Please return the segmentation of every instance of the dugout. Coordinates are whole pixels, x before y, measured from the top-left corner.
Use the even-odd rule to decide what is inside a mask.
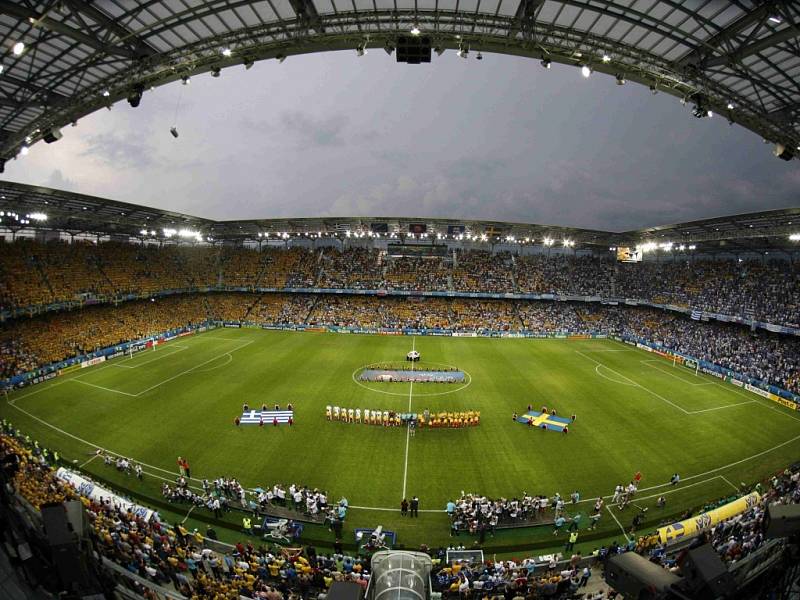
[[[366,596],[367,600],[428,600],[430,596],[430,575],[432,567],[432,560],[427,554],[418,552],[391,550],[378,552],[373,555],[371,564],[372,574]]]

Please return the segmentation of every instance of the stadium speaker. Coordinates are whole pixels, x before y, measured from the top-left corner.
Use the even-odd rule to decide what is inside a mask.
[[[793,504],[791,505],[770,505],[767,510],[767,513],[764,525],[765,537],[769,539],[788,537],[800,533],[800,504]]]
[[[54,143],[62,138],[63,136],[62,132],[58,129],[54,128],[46,132],[43,136],[43,140],[48,144]]]
[[[680,577],[649,561],[645,558],[633,552],[629,552],[612,557],[608,562],[605,573],[606,583],[626,598],[637,598],[642,600],[659,598],[667,593],[673,585],[681,581]]]
[[[131,107],[135,108],[139,106],[144,91],[144,87],[142,84],[138,84],[134,86],[128,95],[127,99]]]
[[[777,157],[788,162],[794,158],[794,154],[789,147],[782,144],[776,144],[773,154]]]
[[[64,504],[55,504],[43,505],[41,508],[41,514],[44,527],[48,542],[52,546],[59,546],[68,544],[72,544],[76,542],[76,536],[73,530],[67,514],[67,510]]]
[[[736,587],[735,580],[719,556],[709,544],[705,544],[697,548],[692,549],[686,552],[679,561],[684,579],[682,587],[690,591],[691,595],[698,598],[717,598],[725,596],[734,591]]]
[[[432,49],[430,36],[401,36],[397,38],[396,51],[396,59],[398,63],[417,64],[431,62],[431,51]]]

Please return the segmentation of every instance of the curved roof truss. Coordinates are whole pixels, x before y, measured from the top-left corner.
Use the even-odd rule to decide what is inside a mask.
[[[434,48],[504,53],[584,66],[671,94],[719,114],[796,153],[800,143],[800,4],[788,0],[487,0],[177,0],[0,0],[0,48],[5,51],[0,76],[0,158],[13,158],[20,149],[87,114],[148,89],[202,72],[304,53],[370,47],[393,49],[399,37],[416,27],[431,38]],[[26,46],[19,55],[12,48],[20,41]]]

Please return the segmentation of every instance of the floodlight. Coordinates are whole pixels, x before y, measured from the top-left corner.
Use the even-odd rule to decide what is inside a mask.
[[[27,218],[37,221],[46,221],[48,217],[45,213],[39,212],[35,212],[27,215]]]
[[[4,69],[4,66],[2,65],[0,65],[0,74],[2,74]]]
[[[222,55],[226,57],[230,57],[232,55],[232,51],[231,49],[227,47],[221,50]]]
[[[732,102],[728,102],[727,105],[727,109],[729,110],[733,110],[734,108],[734,104]]]
[[[102,96],[105,97],[109,97],[110,95],[110,94],[109,90],[105,90],[102,92]]]
[[[589,78],[592,72],[591,68],[587,65],[582,65],[581,68],[581,73],[584,78]]]
[[[800,241],[800,233],[796,233],[794,234],[790,234],[789,236],[789,240],[792,241]]]
[[[25,44],[21,41],[19,41],[14,44],[12,48],[12,51],[15,56],[19,56],[24,52],[25,48]]]
[[[551,61],[549,58],[545,58],[540,61],[540,63],[544,68],[549,69],[551,68]]]
[[[24,156],[28,155],[29,151],[29,147],[25,145],[23,145],[20,151],[22,156]]]
[[[149,233],[148,232],[146,229],[143,229],[139,231],[140,235],[145,236]]]
[[[421,31],[416,24],[411,28],[410,33],[415,36],[420,35]]]
[[[603,54],[602,58],[602,62],[604,63],[608,63],[611,61],[611,57],[609,55],[605,54]]]
[[[781,24],[783,19],[779,16],[781,15],[773,14],[768,17],[770,22],[777,24]]]

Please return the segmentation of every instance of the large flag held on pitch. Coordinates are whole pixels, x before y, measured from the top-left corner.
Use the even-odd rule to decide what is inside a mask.
[[[293,411],[287,410],[269,410],[265,411],[257,410],[250,410],[242,413],[240,420],[240,424],[253,424],[258,425],[262,423],[263,418],[263,425],[272,425],[275,418],[279,424],[288,424],[290,417],[293,421]]]

